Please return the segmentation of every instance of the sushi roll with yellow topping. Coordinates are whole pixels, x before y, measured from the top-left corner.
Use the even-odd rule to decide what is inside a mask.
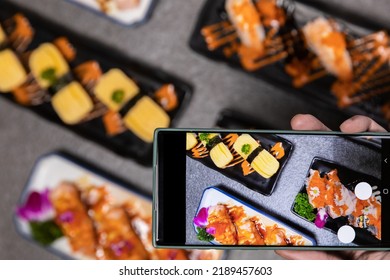
[[[130,130],[137,136],[144,141],[149,143],[153,141],[154,133],[155,129],[160,128],[164,128],[168,127],[170,123],[170,119],[166,112],[149,97],[147,96],[142,96],[135,104],[126,114],[123,120],[126,127]]]
[[[63,122],[70,125],[73,125],[78,123],[88,116],[88,114],[92,111],[94,106],[93,102],[88,94],[82,86],[77,82],[71,82],[55,94],[52,99],[52,104],[54,109]]]
[[[270,154],[267,150],[263,149],[259,143],[252,137],[248,134],[243,134],[238,137],[233,146],[233,149],[242,157],[247,160],[253,169],[257,172],[263,177],[268,179],[274,175],[278,171],[279,167],[279,163],[275,157]]]
[[[116,112],[120,110],[126,103],[139,93],[139,89],[135,82],[128,77],[125,73],[118,69],[112,69],[104,74],[97,83],[94,90],[96,97],[111,110]]]
[[[197,134],[191,133],[186,133],[186,150],[190,150],[197,145],[198,141],[196,135]]]
[[[118,127],[118,132],[123,129],[119,129],[122,125],[134,133],[138,137],[144,141],[149,143],[153,141],[154,133],[155,129],[168,127],[170,123],[170,118],[166,112],[155,102],[150,97],[140,95],[140,89],[133,80],[128,77],[125,73],[118,69],[112,69],[103,75],[98,81],[94,89],[95,97],[110,109],[110,116],[106,118],[105,123],[106,129],[113,127]],[[118,134],[114,130],[111,135]]]
[[[40,87],[46,89],[58,83],[60,79],[70,72],[68,64],[62,54],[56,46],[50,43],[44,43],[32,52],[29,59],[29,66],[32,72]]]
[[[4,93],[9,92],[22,85],[27,79],[27,75],[25,70],[19,59],[14,52],[10,49],[6,49],[0,52],[0,92]]]
[[[213,133],[201,133],[200,132],[199,137],[204,146],[209,150],[210,157],[216,166],[220,168],[224,168],[233,160],[233,156],[228,147],[223,143],[221,138],[220,138],[219,134]]]

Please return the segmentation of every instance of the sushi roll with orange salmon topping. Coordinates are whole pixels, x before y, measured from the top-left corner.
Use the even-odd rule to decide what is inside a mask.
[[[243,46],[260,54],[264,52],[264,47],[263,42],[265,38],[265,32],[262,24],[260,20],[260,16],[255,6],[251,0],[227,0],[225,4],[225,8],[230,20],[233,24],[235,28]]]
[[[339,30],[335,23],[322,17],[308,23],[303,27],[303,31],[306,42],[310,50],[316,54],[327,71],[343,81],[348,81],[352,79],[353,75],[353,67],[351,57],[347,49],[347,42],[344,33]]]

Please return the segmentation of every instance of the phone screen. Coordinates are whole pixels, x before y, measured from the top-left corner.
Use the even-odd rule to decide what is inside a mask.
[[[155,246],[215,247],[292,246],[308,246],[348,248],[357,246],[367,248],[389,248],[390,240],[389,186],[390,182],[390,136],[351,135],[328,133],[323,134],[295,132],[278,133],[265,131],[201,130],[182,131],[162,130],[156,134],[155,159]]]

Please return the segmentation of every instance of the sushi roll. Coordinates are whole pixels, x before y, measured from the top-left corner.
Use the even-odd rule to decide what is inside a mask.
[[[117,260],[134,259],[149,259],[149,255],[135,231],[131,223],[124,207],[112,205],[110,195],[105,187],[97,187],[93,186],[86,189],[83,194],[88,208],[88,213],[93,220],[97,235],[98,243],[97,258],[102,259],[112,259]]]
[[[67,62],[58,48],[54,45],[50,43],[44,43],[32,52],[29,58],[29,66],[34,76],[38,83],[41,88],[46,89],[55,85],[60,82],[60,80],[70,72],[70,70]]]
[[[310,170],[310,175],[306,183],[306,189],[308,196],[309,203],[315,208],[319,209],[324,208],[327,204],[326,197],[327,193],[327,189],[326,184],[324,178],[322,178],[318,170]]]
[[[72,183],[63,182],[54,189],[50,194],[50,199],[56,214],[55,221],[61,229],[63,233],[68,239],[73,251],[81,253],[90,257],[94,257],[97,244],[94,231],[93,223],[87,214],[87,210],[83,203],[77,186]]]
[[[27,74],[24,68],[19,59],[14,52],[10,49],[6,49],[0,52],[0,92],[4,93],[9,92],[20,86],[25,82],[27,78]]]
[[[165,128],[169,126],[170,122],[170,118],[164,110],[158,105],[148,96],[143,96],[128,110],[123,119],[124,125],[130,130],[137,136],[144,141],[149,143],[153,142],[154,133],[155,129],[160,128]]]
[[[260,233],[257,229],[255,221],[248,216],[242,206],[232,206],[228,208],[229,214],[235,226],[237,231],[237,235],[238,245],[265,245],[264,240]]]
[[[233,146],[233,149],[242,157],[250,163],[251,167],[263,177],[268,179],[274,175],[278,171],[279,167],[279,163],[275,157],[270,154],[267,150],[263,149],[259,143],[252,137],[248,134],[243,134],[238,137]]]
[[[238,241],[237,238],[237,233],[236,228],[229,215],[229,212],[227,206],[222,204],[211,206],[208,209],[207,225],[206,227],[209,231],[213,233],[215,240],[223,245],[236,245]]]
[[[58,91],[52,98],[52,105],[54,109],[63,122],[70,125],[76,124],[78,123],[88,116],[88,114],[92,111],[94,106],[92,100],[88,94],[82,86],[77,82],[72,82]]]
[[[308,23],[303,28],[304,36],[309,49],[317,55],[321,63],[329,73],[334,75],[343,81],[348,81],[352,79],[353,75],[353,67],[351,57],[347,49],[347,45],[345,35],[340,31],[335,26],[332,22],[322,17]]]
[[[97,98],[111,110],[117,112],[130,100],[139,93],[139,89],[135,82],[128,77],[125,73],[118,69],[112,69],[104,74],[98,81],[94,89],[94,92]]]
[[[256,9],[255,5],[253,4],[252,0],[227,0],[225,6],[228,15],[230,20],[233,24],[241,41],[242,44],[249,49],[253,50],[260,53],[263,53],[264,47],[263,42],[265,38],[265,32],[260,20],[260,16]]]
[[[217,167],[222,168],[226,167],[233,159],[233,156],[229,149],[222,141],[219,134],[213,133],[200,133],[199,138],[203,144],[209,151],[210,157],[211,159]]]
[[[16,13],[12,18],[8,19],[4,23],[4,29],[7,36],[7,42],[16,52],[21,53],[25,51],[28,47],[32,41],[34,36],[35,32],[31,26],[29,21],[22,13]]]
[[[186,150],[190,150],[194,147],[195,147],[198,142],[196,135],[193,133],[186,133]]]

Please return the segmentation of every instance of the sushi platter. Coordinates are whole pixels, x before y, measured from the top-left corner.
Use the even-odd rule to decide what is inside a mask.
[[[93,41],[44,19],[29,11],[8,2],[1,2],[0,7],[0,95],[38,114],[47,119],[98,143],[122,156],[132,158],[143,165],[150,165],[152,160],[152,144],[154,130],[159,127],[174,126],[177,119],[188,103],[192,94],[192,87],[184,81],[162,71],[125,56],[98,42]]]
[[[199,239],[204,241],[208,241],[215,245],[244,245],[253,246],[257,245],[276,246],[313,246],[317,244],[314,239],[299,231],[289,226],[275,218],[220,189],[215,187],[210,187],[205,189],[193,220],[195,230]],[[225,228],[227,230],[222,230],[218,227]]]
[[[225,252],[212,250],[207,251],[168,249],[155,249],[152,244],[152,203],[150,195],[146,195],[127,183],[117,179],[98,169],[66,153],[53,153],[42,156],[36,163],[20,198],[14,216],[14,222],[18,232],[26,239],[65,259],[184,259],[221,259]]]
[[[157,0],[66,0],[77,5],[85,9],[92,11],[101,16],[128,27],[131,26],[137,26],[145,22],[150,16],[154,7],[156,4]]]
[[[380,180],[370,175],[355,171],[333,162],[316,157],[311,164],[304,185],[296,197],[291,210],[294,214],[301,218],[313,223],[319,228],[329,230],[336,234],[339,228],[344,225],[349,225],[353,227],[356,233],[356,237],[354,243],[362,245],[380,244],[381,222],[381,194],[379,190]],[[363,201],[356,197],[354,193],[355,187],[361,182],[368,183],[373,189],[373,193],[370,199]],[[336,196],[339,202],[336,202]]]
[[[349,18],[341,18],[315,10],[317,17],[311,18],[300,9],[296,9],[296,5],[305,6],[307,1],[299,1],[285,0],[281,1],[271,0],[254,1],[250,0],[208,0],[205,4],[192,33],[189,43],[191,48],[198,53],[214,60],[223,62],[233,67],[274,84],[290,94],[300,97],[319,107],[334,111],[342,111],[348,116],[359,114],[368,115],[387,128],[390,121],[389,115],[390,70],[389,61],[390,57],[389,38],[385,30],[374,29],[371,34],[358,34],[348,28]],[[311,3],[308,7],[314,10],[316,5]],[[242,26],[249,22],[247,30]],[[378,26],[369,24],[368,28]],[[359,22],[352,17],[354,23]]]
[[[205,133],[199,133],[198,135],[191,133],[187,133],[187,156],[200,162],[210,168],[213,169],[255,191],[265,195],[271,195],[277,182],[278,178],[289,158],[293,148],[292,144],[287,140],[281,137],[275,135],[247,134],[223,133],[219,134]]]

